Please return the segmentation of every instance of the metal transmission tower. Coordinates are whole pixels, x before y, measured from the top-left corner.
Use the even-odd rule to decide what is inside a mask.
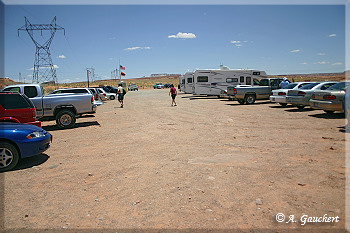
[[[27,31],[27,32],[36,46],[35,60],[34,64],[33,79],[32,83],[40,83],[53,81],[56,85],[57,83],[56,71],[52,61],[50,52],[49,48],[56,32],[56,30],[64,30],[65,35],[65,30],[63,27],[56,25],[56,16],[50,24],[31,24],[25,16],[25,25],[18,29],[18,37],[19,35],[19,31]],[[43,32],[48,31],[48,39],[42,39],[44,41],[40,42],[34,38],[34,31],[40,31],[42,38],[43,38]]]

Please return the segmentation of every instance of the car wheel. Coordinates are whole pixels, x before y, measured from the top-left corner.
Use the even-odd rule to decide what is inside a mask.
[[[279,103],[281,106],[286,107],[287,105],[287,103]]]
[[[253,104],[254,103],[256,99],[255,95],[246,95],[244,100],[246,100],[244,101],[248,104]]]
[[[304,109],[306,107],[302,105],[300,105],[296,107],[299,109]]]
[[[114,100],[115,98],[114,94],[113,96],[112,94],[110,97],[110,100]]]
[[[238,99],[239,104],[243,105],[244,103],[245,105],[245,100],[241,99]]]
[[[324,110],[324,112],[327,112],[325,113],[331,114],[335,112],[335,111],[328,110]]]
[[[19,157],[19,152],[17,148],[11,144],[6,142],[1,142],[0,145],[0,170],[1,172],[5,171],[10,170],[16,166],[19,160],[20,156]]]
[[[76,121],[76,119],[75,115],[72,111],[68,110],[61,110],[56,116],[56,121],[57,125],[61,128],[70,128],[74,126]]]

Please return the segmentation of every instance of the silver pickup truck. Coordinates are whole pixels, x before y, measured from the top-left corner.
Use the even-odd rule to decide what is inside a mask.
[[[4,87],[1,91],[18,92],[27,96],[33,103],[36,109],[37,114],[37,118],[41,121],[50,120],[56,120],[57,125],[62,128],[70,128],[74,126],[76,121],[76,117],[83,114],[94,113],[96,112],[96,104],[94,104],[94,99],[92,94],[64,94],[48,95],[44,96],[44,90],[42,86],[38,84],[23,84],[19,85],[12,85]]]
[[[284,80],[281,78],[267,78],[265,79],[261,79],[259,82],[259,86],[236,86],[228,87],[227,89],[227,93],[231,98],[236,100],[241,104],[252,104],[257,100],[268,100],[270,95],[271,95],[272,90],[278,89],[280,82]]]

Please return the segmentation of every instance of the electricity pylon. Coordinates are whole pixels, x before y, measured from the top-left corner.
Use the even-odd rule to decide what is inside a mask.
[[[57,83],[56,71],[52,61],[50,51],[49,49],[54,36],[57,30],[64,30],[64,35],[66,30],[62,27],[56,24],[56,16],[50,24],[31,24],[25,16],[25,25],[18,29],[18,37],[19,35],[19,31],[26,31],[29,35],[34,43],[36,47],[33,76],[33,83],[40,83],[53,81],[56,85]],[[34,37],[34,31],[40,31],[42,36],[43,31],[50,31],[49,38],[40,43]]]

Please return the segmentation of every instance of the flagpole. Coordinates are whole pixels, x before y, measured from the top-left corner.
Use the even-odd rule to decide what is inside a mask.
[[[119,77],[121,83],[121,71],[120,62],[120,58],[119,61]]]

